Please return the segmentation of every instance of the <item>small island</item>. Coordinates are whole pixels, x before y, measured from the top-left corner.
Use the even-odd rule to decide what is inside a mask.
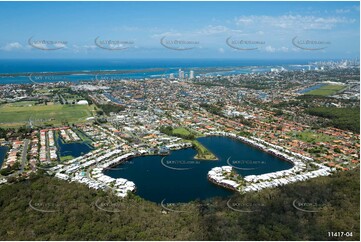
[[[197,154],[194,157],[194,159],[199,160],[218,160],[218,158],[204,146],[198,141],[196,140],[192,140],[193,147],[197,150]]]
[[[218,160],[218,158],[204,146],[199,142],[195,139],[201,137],[200,135],[193,132],[188,129],[181,127],[174,128],[170,126],[162,126],[160,129],[161,132],[171,136],[175,136],[181,138],[185,141],[187,142],[191,142],[194,148],[196,149],[197,153],[194,158],[194,159],[199,160]]]

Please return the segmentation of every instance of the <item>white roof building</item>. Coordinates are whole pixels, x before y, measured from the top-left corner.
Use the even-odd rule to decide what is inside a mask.
[[[88,105],[88,101],[84,100],[81,100],[76,103],[79,105]]]

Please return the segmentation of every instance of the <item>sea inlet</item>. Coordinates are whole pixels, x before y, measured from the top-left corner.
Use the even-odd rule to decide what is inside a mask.
[[[0,168],[1,168],[5,158],[6,154],[8,150],[8,147],[4,146],[0,146]]]
[[[226,197],[232,195],[233,191],[217,186],[207,180],[207,173],[214,167],[228,165],[232,165],[237,173],[243,176],[250,175],[257,175],[277,171],[284,170],[292,168],[292,164],[232,138],[216,136],[198,138],[198,141],[218,157],[218,161],[199,160],[193,159],[197,152],[191,148],[181,150],[173,151],[167,156],[145,156],[133,158],[118,166],[107,169],[104,173],[109,176],[115,178],[125,178],[136,183],[137,190],[136,194],[147,200],[159,203],[164,200],[167,203],[174,203],[189,202],[195,200],[203,200],[214,197]]]

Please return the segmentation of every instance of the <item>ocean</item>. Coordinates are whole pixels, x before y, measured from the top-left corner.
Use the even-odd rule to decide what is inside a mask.
[[[65,81],[76,82],[84,80],[111,79],[142,79],[147,78],[168,77],[172,72],[177,78],[179,69],[184,70],[188,74],[190,70],[194,70],[195,75],[232,75],[249,73],[254,72],[264,72],[269,71],[273,68],[277,68],[283,67],[288,70],[301,69],[307,69],[308,60],[247,60],[225,59],[126,59],[43,59],[0,59],[0,75],[11,74],[8,76],[0,76],[0,84],[22,84],[34,82],[48,82]],[[125,73],[98,75],[86,73],[93,71],[125,71]],[[72,74],[48,76],[41,75],[47,72],[77,72]]]

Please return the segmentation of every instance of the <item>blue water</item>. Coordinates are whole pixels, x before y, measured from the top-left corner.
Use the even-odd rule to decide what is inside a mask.
[[[316,84],[318,85],[314,85],[304,89],[298,92],[299,94],[303,94],[311,91],[314,90],[318,89],[323,86],[327,84]]]
[[[108,59],[98,60],[90,59],[75,59],[71,60],[59,59],[38,59],[40,60],[21,59],[17,60],[13,59],[6,60],[2,59],[0,62],[0,73],[34,73],[31,79],[36,82],[47,82],[66,81],[75,82],[87,80],[106,79],[138,79],[162,77],[168,77],[172,73],[178,77],[178,69],[181,68],[188,74],[190,69],[195,69],[195,75],[199,75],[196,68],[227,67],[232,67],[233,70],[227,71],[212,71],[208,73],[202,73],[202,75],[227,75],[244,74],[254,72],[261,72],[270,71],[271,68],[282,66],[289,70],[302,69],[300,65],[304,65],[309,62],[305,60],[245,60],[223,59],[146,59],[142,60]],[[0,77],[0,84],[15,84],[32,83],[27,75],[18,77]],[[101,71],[120,70],[147,70],[143,72],[96,76],[91,74],[87,74],[86,71]],[[66,72],[70,71],[85,72],[80,75],[52,76],[48,77],[36,76],[36,73],[47,72]],[[162,70],[150,70],[153,68],[162,68]]]
[[[8,151],[8,147],[6,146],[0,146],[0,168],[1,168],[7,152]]]
[[[113,102],[120,104],[122,104],[124,103],[113,96],[109,93],[105,93],[103,94]]]
[[[18,60],[14,59],[7,59],[9,60],[0,59],[0,73],[38,72],[50,72],[73,71],[109,70],[132,70],[154,68],[180,68],[203,67],[249,66],[267,66],[305,64],[309,62],[306,60],[246,60],[224,59],[145,59],[141,60],[127,59],[104,59],[100,60],[88,59],[41,59],[37,60],[23,59]]]
[[[70,155],[74,157],[75,158],[83,155],[93,150],[93,147],[92,147],[88,144],[84,142],[78,142],[66,143],[59,137],[58,137],[56,142],[57,142],[58,151],[61,157],[62,156],[68,156]]]
[[[105,174],[115,178],[125,178],[135,182],[137,189],[137,194],[145,199],[159,203],[164,199],[168,202],[187,202],[198,199],[205,199],[215,197],[226,197],[234,193],[230,190],[217,186],[207,180],[207,175],[208,171],[217,166],[227,165],[227,158],[231,164],[240,168],[255,169],[253,170],[247,170],[237,171],[240,175],[262,174],[291,168],[293,165],[236,140],[224,137],[205,137],[197,139],[218,157],[219,161],[201,161],[193,159],[196,154],[195,150],[190,148],[171,152],[170,156],[153,156],[137,157],[132,159],[125,163],[106,171]],[[187,170],[175,170],[180,168],[191,168]],[[162,165],[164,164],[176,169],[168,168]]]

